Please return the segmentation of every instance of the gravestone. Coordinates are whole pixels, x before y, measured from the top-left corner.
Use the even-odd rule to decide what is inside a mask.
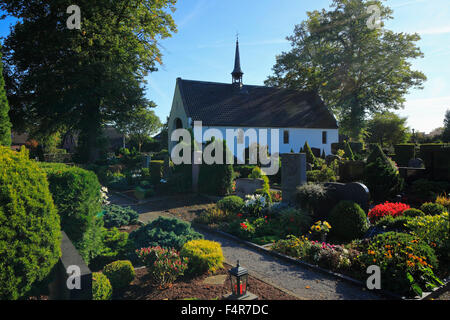
[[[307,182],[306,173],[306,153],[289,153],[287,154],[281,154],[281,160],[282,164],[281,169],[282,198],[284,203],[295,203],[296,189]]]
[[[166,181],[170,173],[170,159],[168,155],[167,154],[164,158],[163,171],[163,177]]]
[[[328,167],[333,161],[337,160],[341,160],[341,158],[339,156],[335,155],[328,155],[327,157],[326,155],[325,161]]]
[[[150,155],[144,155],[143,158],[143,164],[144,168],[148,168],[150,167],[151,157]]]
[[[346,183],[348,184],[340,183],[325,183],[325,187],[327,188],[327,193],[329,200],[325,205],[329,211],[338,203],[344,200],[348,201],[352,201],[356,203],[367,213],[369,209],[369,204],[370,194],[368,188],[363,184],[358,182]]]
[[[244,199],[246,195],[250,195],[254,194],[256,190],[261,189],[262,189],[264,184],[264,180],[260,179],[240,178],[236,180],[236,190],[235,188],[236,195]]]
[[[413,159],[409,160],[408,165],[408,167],[415,168],[422,168],[424,167],[424,163],[422,159],[418,158]]]
[[[56,267],[55,278],[53,282],[49,285],[50,291],[50,300],[92,300],[92,273],[64,231],[62,231],[61,251],[62,255]],[[70,289],[67,283],[74,284],[77,283],[68,278],[74,275],[67,272],[74,268],[78,269],[80,272],[79,277],[80,287]]]

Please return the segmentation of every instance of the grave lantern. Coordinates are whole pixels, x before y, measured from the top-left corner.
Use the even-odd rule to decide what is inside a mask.
[[[235,299],[242,299],[246,297],[247,295],[248,273],[247,269],[240,266],[239,262],[238,260],[237,264],[238,265],[230,270],[229,271],[232,293],[231,296]]]

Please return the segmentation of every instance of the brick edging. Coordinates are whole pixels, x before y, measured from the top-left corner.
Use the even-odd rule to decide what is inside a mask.
[[[361,281],[339,273],[334,272],[312,264],[306,262],[263,247],[254,243],[244,240],[223,231],[214,229],[202,224],[196,223],[191,223],[194,228],[196,227],[215,234],[219,235],[247,246],[258,251],[280,259],[309,269],[313,271],[317,271],[360,287],[366,288],[366,285]],[[397,300],[411,300],[416,301],[430,299],[450,287],[450,278],[444,280],[444,285],[443,285],[435,289],[431,292],[426,292],[419,298],[408,298],[383,289],[377,290],[374,294]]]

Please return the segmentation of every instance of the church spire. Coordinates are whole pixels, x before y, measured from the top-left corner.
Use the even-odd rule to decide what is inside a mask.
[[[234,84],[236,83],[242,86],[243,82],[242,79],[244,74],[241,69],[240,62],[239,44],[239,40],[237,35],[236,45],[235,62],[234,69],[232,73],[232,83]]]

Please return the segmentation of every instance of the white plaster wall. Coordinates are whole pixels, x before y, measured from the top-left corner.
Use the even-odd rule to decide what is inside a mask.
[[[175,119],[180,118],[182,123],[183,128],[189,128],[190,122],[183,105],[181,94],[177,83],[175,90],[171,111],[169,116],[168,131],[168,140],[169,151],[170,153],[173,147],[176,143],[171,141],[171,137],[172,131],[176,129],[175,124]]]
[[[273,130],[279,130],[278,144],[279,146],[279,154],[288,153],[292,150],[297,153],[304,145],[306,140],[311,148],[318,148],[325,151],[326,156],[331,154],[331,144],[337,142],[338,142],[338,129],[317,129],[295,128],[254,128],[258,134],[260,129],[267,129],[267,140],[270,153],[272,153],[271,135]],[[235,130],[240,129],[246,130],[252,128],[223,127],[206,127],[202,127],[203,135],[207,129],[217,129],[222,133],[223,139],[226,139],[226,130],[229,129]],[[241,158],[241,155],[236,155],[237,148],[236,146],[237,142],[235,137],[234,148],[232,149],[230,141],[227,141],[227,145],[237,158]],[[289,130],[289,144],[284,144],[283,142],[284,130]],[[327,144],[322,144],[322,132],[327,131]],[[249,147],[249,140],[246,136],[245,141],[245,148]],[[257,143],[260,143],[259,139]]]

